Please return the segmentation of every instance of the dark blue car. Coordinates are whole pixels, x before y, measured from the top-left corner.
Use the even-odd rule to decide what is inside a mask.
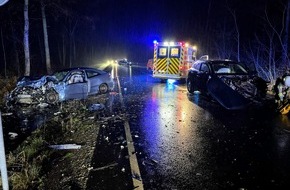
[[[189,93],[193,93],[195,91],[199,91],[202,93],[211,97],[227,109],[233,110],[238,109],[242,109],[248,106],[252,101],[261,99],[266,96],[267,90],[267,82],[261,78],[241,64],[237,62],[228,60],[197,60],[192,66],[189,70],[187,80],[187,88]]]

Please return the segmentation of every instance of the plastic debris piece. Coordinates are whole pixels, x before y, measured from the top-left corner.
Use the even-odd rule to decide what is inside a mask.
[[[89,106],[88,110],[91,111],[103,110],[105,107],[103,104],[93,104]]]
[[[17,138],[18,134],[13,132],[9,132],[8,134],[10,139],[12,140],[13,139]]]
[[[54,114],[55,116],[61,114],[61,112],[55,112]]]
[[[110,168],[116,167],[118,164],[119,163],[114,163],[101,167],[97,168],[93,168],[92,171],[96,171],[103,170]],[[123,172],[125,172],[125,168],[122,169],[122,173]],[[124,171],[123,170],[124,169]]]
[[[10,116],[14,113],[9,112],[7,113],[2,113],[2,116]]]
[[[40,105],[39,103],[37,107],[41,108],[45,108],[49,106],[49,104],[45,103],[40,103]]]
[[[81,145],[73,144],[62,144],[58,145],[49,145],[49,147],[57,150],[61,150],[74,149],[80,149],[81,147]]]

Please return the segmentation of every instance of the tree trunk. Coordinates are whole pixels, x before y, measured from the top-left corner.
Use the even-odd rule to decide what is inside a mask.
[[[16,38],[17,40],[15,29],[12,22],[10,21],[11,28],[13,40],[13,52],[14,52],[13,56],[14,60],[13,62],[14,62],[13,66],[15,66],[17,71],[17,74],[19,77],[20,73],[20,67],[18,50],[16,42]]]
[[[2,28],[1,29],[1,35],[2,47],[3,51],[4,65],[4,75],[6,79],[7,77],[7,66],[6,55],[4,43],[3,35]]]
[[[62,61],[64,68],[66,64],[66,48],[65,41],[65,37],[63,34],[63,40],[62,38],[63,44],[61,45],[63,45],[62,47],[63,59]]]
[[[45,50],[46,64],[46,69],[48,74],[51,74],[51,63],[50,58],[49,45],[48,41],[47,24],[45,12],[45,6],[43,2],[43,0],[41,0],[41,5],[42,21],[43,25],[44,39]]]
[[[283,53],[282,57],[283,61],[282,63],[287,65],[289,70],[290,66],[290,63],[288,55],[288,49],[289,43],[288,39],[289,35],[289,30],[290,14],[290,0],[288,0],[286,11],[288,12],[286,12],[285,27],[284,37],[283,44]]]
[[[232,11],[231,10],[232,16],[233,16],[235,25],[236,33],[237,37],[236,35],[237,45],[237,61],[240,62],[240,35],[238,26],[237,22],[236,13]]]
[[[24,46],[25,62],[25,71],[24,75],[27,76],[31,75],[30,74],[30,58],[29,41],[29,25],[28,8],[29,0],[24,0],[24,37],[23,42]]]

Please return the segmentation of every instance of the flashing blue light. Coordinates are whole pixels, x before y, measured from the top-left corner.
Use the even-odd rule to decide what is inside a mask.
[[[172,84],[177,81],[174,79],[168,79],[167,82],[168,84]]]
[[[153,43],[156,44],[157,42],[157,40],[154,40]]]

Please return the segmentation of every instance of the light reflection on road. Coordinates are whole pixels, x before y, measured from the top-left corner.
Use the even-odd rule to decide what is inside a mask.
[[[183,176],[188,176],[188,172],[199,173],[203,173],[195,168],[188,169],[189,165],[187,164],[191,159],[202,160],[203,158],[203,146],[201,142],[201,138],[197,130],[197,125],[202,124],[201,116],[204,112],[204,110],[190,102],[187,97],[187,92],[185,88],[172,84],[156,84],[152,89],[151,99],[148,99],[145,104],[143,121],[141,121],[144,128],[144,134],[148,144],[147,150],[149,150],[152,157],[158,161],[164,171],[165,175]]]

